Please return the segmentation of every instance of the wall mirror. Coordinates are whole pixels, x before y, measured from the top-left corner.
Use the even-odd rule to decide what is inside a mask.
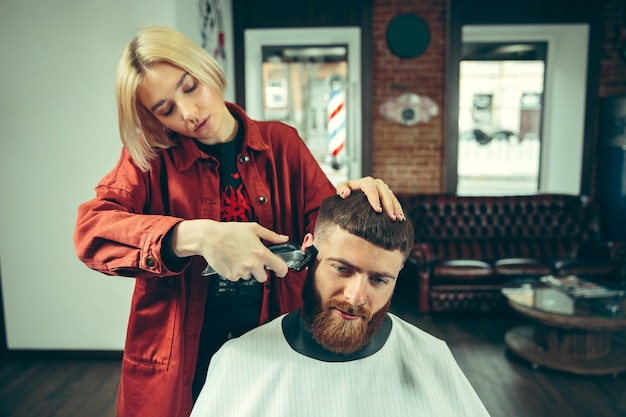
[[[265,29],[246,29],[245,34],[245,97],[248,114],[252,117],[261,120],[280,120],[296,128],[322,168],[332,182],[336,184],[349,178],[362,177],[361,92],[361,65],[360,28],[341,28]]]
[[[459,71],[458,120],[455,161],[448,161],[455,165],[456,193],[460,195],[478,195],[533,194],[539,192],[579,193],[582,169],[587,71],[588,25],[463,25],[461,55]]]
[[[546,43],[516,42],[475,43],[463,42],[459,76],[459,121],[457,195],[487,194],[532,194],[538,192],[541,143],[541,123],[543,111],[543,96],[546,62]]]

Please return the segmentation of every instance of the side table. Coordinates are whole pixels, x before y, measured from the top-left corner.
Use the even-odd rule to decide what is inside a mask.
[[[623,292],[616,296],[579,300],[569,299],[562,291],[537,283],[527,283],[517,288],[504,288],[503,293],[514,310],[532,321],[531,325],[513,328],[505,334],[505,343],[510,350],[533,364],[534,369],[543,366],[553,369],[579,374],[590,375],[617,374],[626,370],[626,335],[623,331],[626,327],[626,299]]]

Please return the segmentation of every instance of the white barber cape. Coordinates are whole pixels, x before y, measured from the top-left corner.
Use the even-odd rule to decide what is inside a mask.
[[[341,416],[378,417],[387,416],[480,417],[490,416],[444,342],[390,313],[392,327],[388,338],[380,350],[369,356],[357,360],[328,362],[309,357],[295,351],[286,340],[281,327],[282,316],[235,339],[228,341],[211,360],[205,384],[190,417],[300,417]]]

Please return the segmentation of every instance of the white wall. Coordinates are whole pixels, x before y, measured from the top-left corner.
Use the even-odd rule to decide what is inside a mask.
[[[481,25],[463,27],[463,42],[547,41],[548,50],[544,99],[543,127],[539,192],[546,192],[580,194],[584,132],[587,71],[588,24],[577,25]]]
[[[232,17],[232,4],[231,0],[174,0],[176,4],[176,28],[198,44],[202,44],[202,40],[200,28],[199,2],[210,3],[213,9],[221,13],[221,21],[225,34],[225,63],[221,62],[227,78],[227,84],[224,96],[227,101],[235,102],[234,53]]]
[[[0,181],[0,267],[8,347],[12,349],[122,349],[124,339],[133,279],[109,277],[90,270],[77,260],[72,241],[77,205],[93,197],[95,184],[115,165],[122,147],[118,132],[113,82],[115,67],[122,49],[142,26],[158,24],[176,27],[197,40],[198,19],[188,19],[197,8],[197,0],[1,0],[0,5]]]

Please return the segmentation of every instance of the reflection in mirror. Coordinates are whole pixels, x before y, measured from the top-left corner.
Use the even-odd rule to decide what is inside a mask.
[[[362,178],[362,130],[363,122],[361,100],[361,46],[360,29],[356,27],[271,29],[245,29],[245,96],[246,110],[251,117],[260,120],[280,120],[296,129],[330,180],[335,185],[349,178]]]
[[[457,195],[508,195],[533,194],[538,191],[540,162],[542,106],[546,63],[546,43],[486,43],[464,43],[460,66],[459,89],[459,135],[457,168],[458,172]]]
[[[345,162],[346,122],[346,82],[348,74],[347,45],[327,45],[323,46],[262,46],[262,81],[264,88],[264,98],[262,119],[267,120],[280,120],[296,128],[326,174],[336,183],[347,179],[347,168]]]

